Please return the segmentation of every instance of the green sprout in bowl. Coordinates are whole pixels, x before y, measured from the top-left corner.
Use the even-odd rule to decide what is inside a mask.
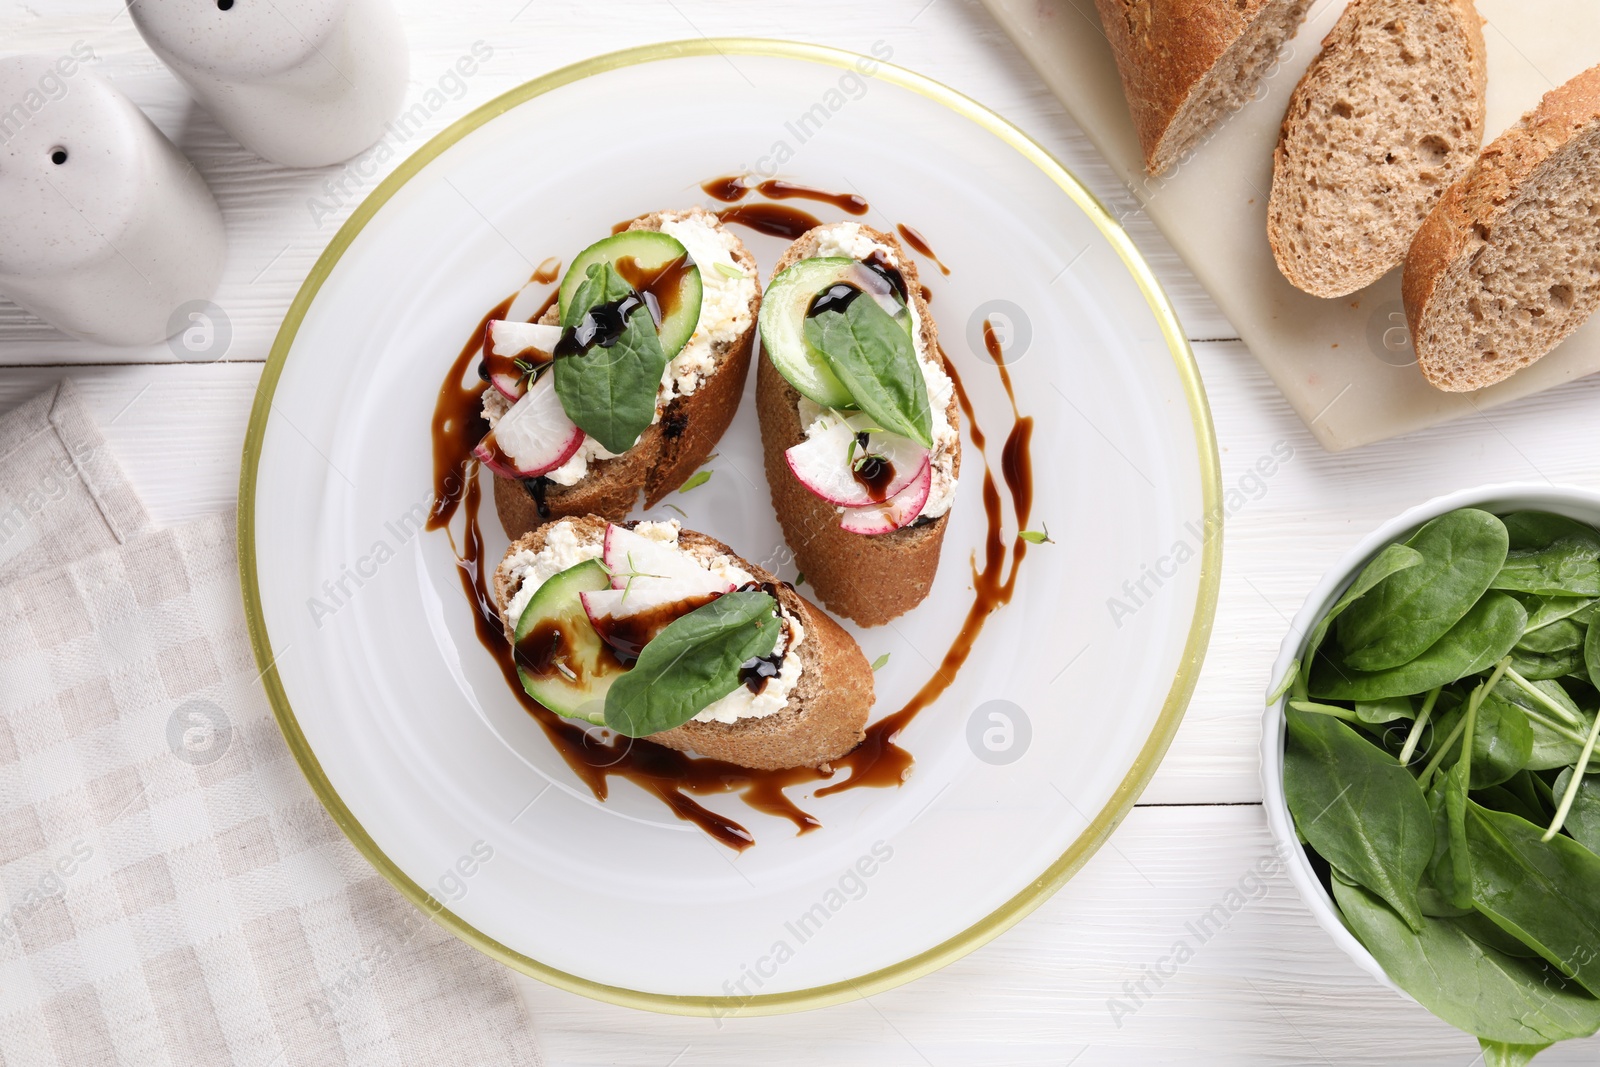
[[[1376,555],[1312,631],[1300,661],[1292,665],[1273,698],[1286,697],[1283,788],[1297,832],[1330,891],[1343,923],[1401,988],[1439,1017],[1479,1038],[1487,1065],[1523,1064],[1557,1041],[1594,1034],[1600,1025],[1600,763],[1594,760],[1600,718],[1600,531],[1567,517],[1528,510],[1500,516],[1469,507],[1444,514]]]

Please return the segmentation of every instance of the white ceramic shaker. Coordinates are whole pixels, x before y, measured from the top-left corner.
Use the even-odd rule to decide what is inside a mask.
[[[128,98],[73,57],[15,56],[0,59],[0,100],[12,106],[0,116],[0,293],[67,333],[85,340],[117,345],[154,344],[188,325],[180,310],[212,296],[220,276],[226,248],[222,216],[208,188],[191,164]]]
[[[227,131],[246,148],[269,161],[296,167],[323,166],[347,160],[377,142],[399,110],[407,88],[409,57],[405,35],[390,0],[128,0],[129,13],[148,45]]]

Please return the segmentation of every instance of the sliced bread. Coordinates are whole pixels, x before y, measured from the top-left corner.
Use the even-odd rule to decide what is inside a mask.
[[[1581,325],[1600,305],[1600,69],[1598,65],[1548,93],[1536,109],[1485,149],[1481,157],[1447,193],[1416,235],[1405,263],[1402,294],[1421,371],[1432,385],[1446,391],[1471,391],[1499,382],[1544,356]]]
[[[494,478],[495,508],[508,535],[514,538],[552,518],[593,514],[621,520],[636,506],[642,492],[646,509],[652,507],[691,476],[705,462],[734,417],[742,397],[755,340],[761,293],[756,261],[740,241],[731,253],[738,266],[758,280],[749,305],[749,326],[735,338],[712,345],[713,368],[691,395],[674,397],[633,448],[615,458],[592,460],[585,478],[568,487],[545,480],[533,485],[502,477]],[[665,218],[689,213],[657,212],[634,220],[627,229],[659,230]],[[553,305],[540,322],[559,323],[559,312]]]
[[[869,535],[842,530],[839,510],[810,491],[796,479],[785,458],[787,449],[807,439],[799,414],[801,395],[776,369],[769,358],[757,360],[756,403],[763,445],[765,469],[773,506],[798,567],[824,606],[864,626],[881,625],[917,606],[929,594],[936,572],[950,513],[885,534]],[[893,235],[862,225],[862,234],[895,251],[898,266],[919,317],[923,351],[939,354],[937,328],[923,295],[917,267]],[[795,263],[817,254],[820,227],[796,239],[773,270],[774,277]],[[959,433],[960,412],[953,392],[945,416]],[[954,454],[954,476],[960,476],[959,442]]]
[[[1298,289],[1323,298],[1340,297],[1368,286],[1403,262],[1412,239],[1444,192],[1475,160],[1482,144],[1487,80],[1481,20],[1471,0],[1353,0],[1323,43],[1323,48],[1290,98],[1274,160],[1274,176],[1268,211],[1268,237],[1280,271]]]
[[[1148,174],[1158,175],[1169,169],[1199,143],[1213,125],[1249,100],[1280,49],[1303,20],[1312,0],[1096,0],[1104,30],[1116,59]]]
[[[828,615],[764,569],[738,557],[728,546],[704,534],[682,529],[678,542],[689,550],[709,556],[728,555],[759,582],[773,582],[781,609],[799,622],[805,634],[792,654],[800,656],[803,668],[784,708],[764,717],[740,719],[732,723],[693,721],[646,738],[650,742],[755,769],[777,769],[820,766],[847,753],[860,743],[874,698],[874,675],[856,641]],[[521,550],[540,551],[555,521],[532,530],[513,543],[493,578],[494,598],[502,617],[517,591],[517,581],[505,564]],[[580,544],[602,541],[608,520],[594,515],[570,519]],[[509,635],[513,620],[505,620]]]

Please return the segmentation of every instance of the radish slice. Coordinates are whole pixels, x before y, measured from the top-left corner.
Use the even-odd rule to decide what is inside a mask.
[[[487,467],[499,474],[516,478],[537,477],[562,465],[576,453],[586,436],[567,416],[555,391],[553,376],[548,374],[539,378],[528,392],[507,411],[474,450],[474,455]]]
[[[615,591],[631,587],[635,597],[662,589],[673,591],[674,598],[726,592],[732,588],[725,580],[714,575],[682,548],[646,537],[626,527],[612,524],[607,527],[602,558],[612,576],[611,585]]]
[[[840,527],[848,532],[866,535],[879,535],[895,531],[912,523],[920,514],[931,492],[932,466],[926,463],[917,481],[883,504],[844,510]]]
[[[488,323],[484,348],[491,386],[514,401],[523,395],[526,375],[516,364],[518,360],[534,365],[548,363],[562,333],[560,326],[502,320],[493,320]]]
[[[929,451],[908,438],[885,432],[866,432],[872,424],[870,417],[859,413],[832,421],[831,425],[784,452],[791,472],[810,491],[832,505],[850,508],[863,507],[888,501],[921,478],[929,465]],[[858,434],[867,433],[866,443],[861,445]],[[866,463],[860,463],[866,457],[876,457]]]

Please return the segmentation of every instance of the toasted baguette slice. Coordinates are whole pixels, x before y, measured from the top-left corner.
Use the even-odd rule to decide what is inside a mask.
[[[1583,323],[1600,304],[1600,69],[1598,65],[1548,93],[1538,107],[1484,150],[1482,156],[1448,192],[1418,232],[1406,259],[1402,290],[1409,324],[1421,370],[1431,384],[1444,391],[1471,391],[1499,382],[1544,356]]]
[[[586,476],[572,487],[543,482],[545,513],[541,512],[530,488],[515,479],[496,477],[494,483],[495,506],[507,534],[514,538],[552,518],[596,514],[620,521],[635,507],[642,491],[648,509],[688,479],[706,460],[733,419],[742,397],[755,339],[762,288],[754,259],[740,241],[731,253],[737,264],[757,281],[749,306],[750,326],[736,338],[713,346],[714,369],[691,395],[674,397],[657,421],[646,430],[633,448],[614,459],[592,461]],[[667,217],[706,213],[697,208],[687,212],[659,212],[636,219],[627,228],[631,230],[659,230]],[[553,306],[540,321],[551,325],[559,322],[559,311]]]
[[[681,530],[678,542],[692,551],[731,557],[758,581],[774,583],[781,609],[799,622],[805,634],[792,653],[801,657],[802,670],[785,708],[765,717],[741,719],[733,723],[692,721],[647,738],[653,743],[755,769],[776,769],[819,766],[846,754],[860,743],[874,698],[874,673],[855,640],[830,617],[764,569],[741,559],[722,542],[695,531]],[[493,578],[494,597],[510,637],[515,621],[503,617],[516,591],[516,582],[503,561]],[[608,520],[596,515],[571,519],[580,543],[603,540]],[[540,551],[555,521],[532,530],[512,544],[505,559],[522,550]]]
[[[1148,173],[1157,176],[1170,168],[1191,150],[1214,124],[1250,99],[1275,56],[1303,20],[1310,0],[1096,0],[1104,30],[1115,56]]]
[[[920,604],[932,587],[949,518],[948,512],[930,522],[879,535],[856,534],[840,528],[840,510],[815,495],[795,478],[785,459],[786,450],[806,439],[797,406],[802,397],[765,357],[757,361],[757,410],[762,438],[765,468],[773,506],[799,569],[824,605],[864,626],[883,624]],[[908,292],[918,312],[925,351],[939,353],[936,325],[924,298],[916,266],[893,236],[863,225],[862,232],[894,251]],[[817,229],[797,238],[774,268],[773,277],[795,263],[816,254],[819,241]],[[953,392],[945,414],[958,433],[953,474],[960,472],[959,409]]]
[[[1268,211],[1268,236],[1281,273],[1298,288],[1321,298],[1340,297],[1368,286],[1402,263],[1413,238],[1442,194],[1474,161],[1482,145],[1487,77],[1481,20],[1471,0],[1353,0],[1323,43],[1323,49],[1291,96],[1274,159],[1274,177]]]

